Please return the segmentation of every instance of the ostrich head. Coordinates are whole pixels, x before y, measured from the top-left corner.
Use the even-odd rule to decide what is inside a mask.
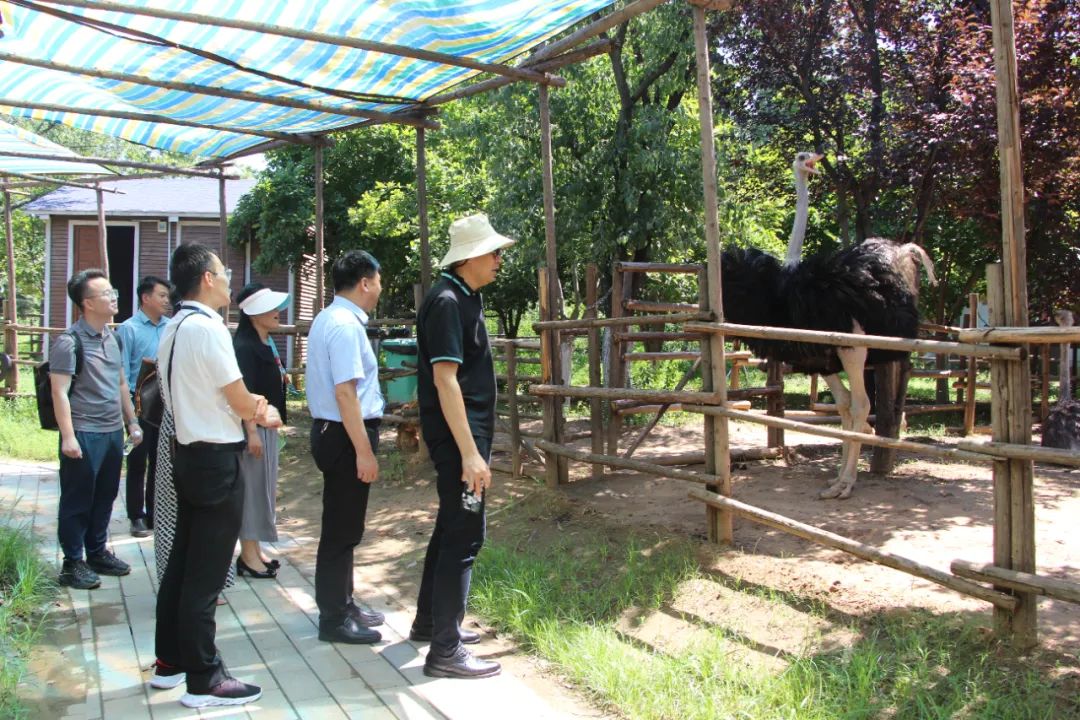
[[[816,165],[824,156],[820,154],[809,152],[799,152],[796,155],[792,165],[792,169],[795,177],[797,186],[801,182],[805,184],[810,174],[820,174],[820,170]]]
[[[800,261],[808,215],[808,180],[810,175],[820,173],[817,163],[822,159],[823,155],[811,152],[799,152],[795,157],[792,166],[795,181],[796,195],[797,201],[792,231],[785,259],[785,265],[791,266]]]

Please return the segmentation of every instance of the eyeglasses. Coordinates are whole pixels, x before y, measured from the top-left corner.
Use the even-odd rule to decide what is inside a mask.
[[[119,295],[119,291],[115,289],[110,289],[93,296],[89,296],[85,299],[106,298],[113,300],[118,299]]]
[[[232,274],[232,270],[228,268],[224,268],[220,273],[213,273],[217,276],[226,278],[227,284],[231,284]]]

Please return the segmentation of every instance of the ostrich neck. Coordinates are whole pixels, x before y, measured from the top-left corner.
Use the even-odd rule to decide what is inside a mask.
[[[785,264],[792,265],[800,262],[803,243],[806,229],[808,212],[808,184],[805,176],[797,172],[795,181],[797,201],[794,220],[785,260]]]

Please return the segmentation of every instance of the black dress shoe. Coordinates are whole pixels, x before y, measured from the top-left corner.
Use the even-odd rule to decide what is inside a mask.
[[[348,616],[354,620],[361,626],[369,628],[378,626],[384,624],[385,620],[384,614],[374,610],[369,612],[350,602],[347,607]]]
[[[433,628],[419,629],[414,625],[410,630],[409,636],[409,640],[416,642],[430,642],[432,638]],[[480,642],[480,634],[463,628],[459,628],[459,632],[460,642],[464,644],[476,644]]]
[[[497,662],[476,658],[463,645],[458,647],[457,651],[448,658],[441,658],[429,653],[424,666],[424,674],[430,677],[472,679],[491,677],[497,675],[501,672],[501,665]]]
[[[267,566],[266,570],[260,572],[252,568],[245,563],[239,556],[236,561],[236,572],[237,576],[242,577],[246,575],[253,578],[260,579],[271,579],[276,577],[276,570]]]
[[[359,625],[352,617],[347,617],[341,624],[334,626],[328,626],[320,622],[318,639],[321,641],[351,644],[372,644],[381,641],[381,635],[378,631]]]
[[[130,529],[130,533],[133,537],[142,538],[152,535],[152,531],[148,526],[144,518],[137,518],[131,521]]]

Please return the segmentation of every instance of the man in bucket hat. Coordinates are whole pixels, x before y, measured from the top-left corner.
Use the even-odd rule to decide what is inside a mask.
[[[450,249],[441,260],[442,276],[424,298],[417,316],[419,410],[422,433],[436,468],[439,509],[425,559],[415,618],[410,633],[410,640],[431,642],[423,672],[431,677],[480,678],[499,674],[499,663],[474,657],[463,645],[479,642],[479,635],[461,627],[467,602],[472,566],[485,537],[485,490],[492,484],[489,462],[495,419],[496,384],[480,289],[495,280],[501,264],[501,252],[516,241],[496,233],[485,215],[477,214],[456,220],[450,227]]]

